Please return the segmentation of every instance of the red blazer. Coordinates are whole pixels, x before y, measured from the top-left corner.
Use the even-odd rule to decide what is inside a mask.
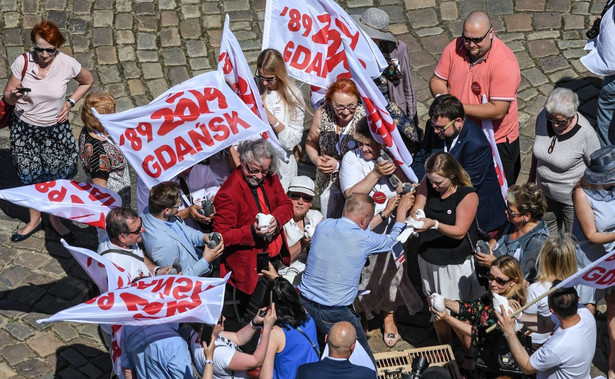
[[[233,271],[228,283],[245,293],[252,294],[257,284],[258,274],[256,267],[257,253],[264,251],[265,243],[259,238],[255,240],[251,228],[259,211],[256,201],[244,177],[240,167],[233,171],[222,185],[214,198],[214,203],[216,212],[213,222],[213,229],[222,234],[225,248],[221,261],[220,272],[221,278],[231,271]],[[263,181],[262,186],[270,207],[271,214],[276,218],[283,241],[281,252],[283,260],[286,265],[290,265],[290,256],[285,236],[282,231],[284,226],[293,216],[292,204],[285,193],[277,175],[266,176]]]

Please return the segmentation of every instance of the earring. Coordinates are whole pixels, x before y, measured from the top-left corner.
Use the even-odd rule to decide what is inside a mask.
[[[525,218],[524,217],[523,222],[524,225],[527,224],[528,220]]]

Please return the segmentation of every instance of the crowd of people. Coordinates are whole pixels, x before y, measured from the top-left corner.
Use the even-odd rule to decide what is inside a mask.
[[[90,182],[118,192],[124,205],[107,213],[106,231],[98,234],[98,252],[137,279],[156,275],[229,276],[223,312],[217,325],[168,324],[124,327],[121,346],[123,374],[129,377],[171,377],[238,378],[376,377],[375,360],[367,339],[368,319],[380,318],[384,344],[393,348],[400,338],[394,313],[402,306],[412,315],[428,304],[438,341],[451,344],[454,330],[465,352],[460,368],[465,378],[520,377],[537,373],[537,378],[588,378],[596,341],[595,303],[605,296],[610,340],[609,377],[615,377],[615,294],[584,286],[549,291],[552,286],[614,250],[615,235],[615,148],[610,145],[606,116],[599,118],[600,134],[578,111],[578,96],[567,88],[554,88],[537,116],[531,171],[527,183],[517,183],[520,169],[519,124],[516,98],[521,76],[515,54],[496,35],[487,13],[472,11],[463,22],[462,34],[446,47],[428,84],[434,97],[424,131],[419,126],[406,46],[388,31],[388,14],[378,8],[371,8],[353,18],[380,49],[389,66],[375,82],[388,102],[387,108],[411,154],[419,183],[411,183],[397,164],[383,157],[388,150],[374,138],[355,81],[341,77],[328,88],[322,105],[316,109],[304,144],[304,116],[310,112],[279,51],[265,48],[258,57],[255,74],[269,123],[284,150],[282,155],[265,139],[249,139],[223,150],[169,180],[149,188],[140,180],[136,192],[138,211],[132,210],[128,162],[92,112],[115,113],[115,101],[111,93],[87,93],[93,83],[92,75],[72,58],[58,51],[65,39],[52,21],[40,21],[30,32],[34,50],[15,59],[4,93],[4,102],[16,105],[10,124],[11,149],[18,176],[24,184],[75,177],[79,161]],[[24,241],[43,226],[41,213],[30,208],[30,220],[10,237],[13,242]],[[82,128],[77,145],[68,122],[69,110],[83,97]],[[297,161],[303,153],[316,166],[315,179],[298,174]],[[72,233],[59,218],[49,214],[49,224],[58,235],[71,243]],[[599,105],[604,114],[614,73],[601,68],[606,80]],[[550,291],[548,295],[514,318],[509,313]],[[487,120],[493,128],[494,149],[483,131]],[[100,327],[108,348],[112,344],[109,325]],[[76,90],[66,99],[67,82],[77,80]],[[602,29],[613,32],[612,10]],[[408,258],[400,264],[391,251],[405,252]],[[410,264],[419,268],[421,278],[410,278]],[[407,241],[401,237],[410,224],[414,232]]]

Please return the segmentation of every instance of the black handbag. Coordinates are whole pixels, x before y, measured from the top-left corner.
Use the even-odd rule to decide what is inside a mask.
[[[513,357],[506,339],[503,334],[500,333],[494,344],[488,344],[475,347],[475,353],[476,367],[484,371],[496,374],[517,375],[523,375],[523,373],[517,364]],[[520,331],[516,335],[529,356],[533,353],[531,337]],[[497,330],[493,333],[499,333]]]

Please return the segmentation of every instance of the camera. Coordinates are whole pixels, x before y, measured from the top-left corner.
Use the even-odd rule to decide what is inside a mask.
[[[588,39],[592,39],[598,36],[600,30],[601,18],[597,18],[593,23],[591,28],[586,32],[586,35]]]
[[[412,364],[412,371],[406,375],[406,373],[402,374],[402,379],[414,379],[421,378],[425,370],[429,367],[429,363],[425,357],[421,356],[418,356],[413,359]]]
[[[216,232],[213,232],[209,234],[209,242],[207,243],[207,247],[211,249],[213,249],[217,247],[220,243],[222,239],[222,237],[220,233]]]
[[[381,162],[385,161],[389,163],[394,163],[393,161],[387,153],[383,150],[381,150],[380,155],[377,160],[377,163],[381,163]],[[389,183],[395,188],[397,188],[400,183],[400,182],[399,178],[395,175],[393,174],[388,177],[388,179]]]

